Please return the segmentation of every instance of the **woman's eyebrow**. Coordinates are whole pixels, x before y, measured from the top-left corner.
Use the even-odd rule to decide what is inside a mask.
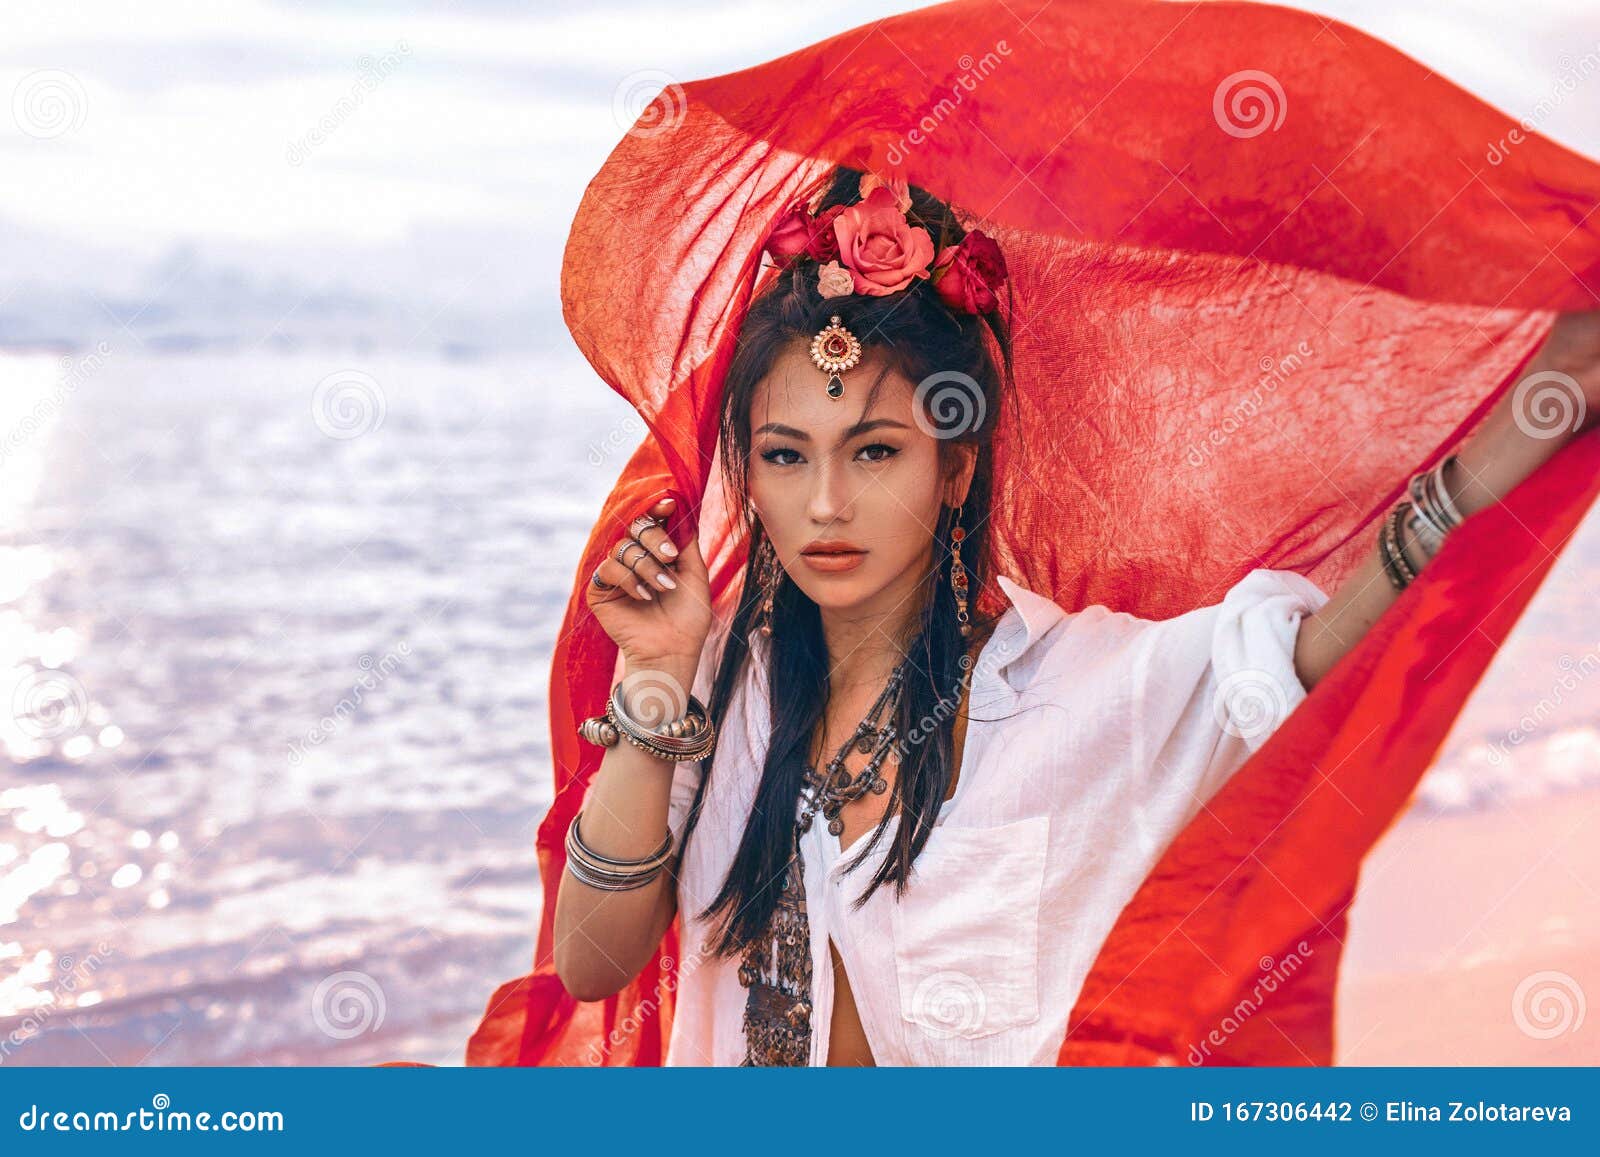
[[[880,428],[909,429],[906,424],[890,418],[878,418],[857,423],[845,431],[840,438],[841,444],[858,435]],[[798,429],[778,423],[767,423],[755,430],[754,435],[769,433],[803,442],[811,442],[810,435]]]

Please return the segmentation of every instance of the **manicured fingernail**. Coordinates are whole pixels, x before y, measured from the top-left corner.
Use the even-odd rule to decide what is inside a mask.
[[[666,497],[661,500],[662,504],[666,504],[670,505],[675,503],[675,499],[671,497]]]
[[[677,584],[667,573],[663,572],[656,575],[656,580],[659,585],[666,589],[675,589]]]
[[[653,601],[654,596],[651,593],[641,582],[635,585],[637,593],[642,597],[647,600]]]
[[[661,544],[661,553],[669,557],[677,557],[679,553],[674,544],[669,541],[666,541]]]

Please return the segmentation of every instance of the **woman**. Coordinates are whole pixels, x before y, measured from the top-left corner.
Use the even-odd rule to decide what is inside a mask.
[[[554,925],[556,973],[579,1001],[618,992],[647,964],[676,914],[684,918],[677,1002],[666,1059],[671,1064],[1050,1064],[1057,1058],[1079,988],[1113,922],[1172,839],[1411,582],[1461,521],[1498,500],[1564,443],[1517,410],[1523,395],[1511,392],[1438,468],[1418,474],[1376,536],[1365,564],[1329,595],[1295,571],[1254,569],[1210,606],[1155,621],[1093,605],[1071,614],[992,569],[987,552],[994,424],[1010,410],[1004,255],[930,194],[842,167],[817,202],[782,217],[766,244],[781,272],[751,306],[724,387],[718,452],[750,544],[740,600],[729,618],[716,622],[698,542],[669,534],[670,499],[645,510],[592,576],[587,603],[618,649],[621,669],[606,715],[585,722],[585,737],[608,747],[570,830]],[[1565,314],[1526,371],[1526,380],[1566,382],[1589,414],[1600,397],[1600,313]],[[998,613],[978,614],[974,604],[992,582],[1004,598]]]

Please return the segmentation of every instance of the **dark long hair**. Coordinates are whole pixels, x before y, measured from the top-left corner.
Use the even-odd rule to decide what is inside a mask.
[[[791,262],[751,304],[724,385],[718,442],[730,509],[744,511],[748,553],[742,589],[713,679],[708,709],[720,729],[751,653],[750,640],[763,594],[756,568],[765,548],[763,530],[749,502],[746,473],[751,448],[750,415],[753,395],[779,355],[794,342],[808,343],[834,313],[882,363],[867,404],[875,398],[891,368],[917,384],[928,428],[938,433],[941,472],[958,442],[976,446],[975,470],[961,511],[962,561],[969,573],[974,626],[983,629],[976,610],[990,578],[989,525],[992,467],[991,433],[1014,389],[1010,333],[1001,308],[980,316],[952,310],[922,278],[896,294],[823,299],[818,290],[818,263],[804,258]],[[829,666],[818,606],[782,571],[773,601],[768,684],[773,729],[754,806],[726,881],[701,918],[724,920],[713,951],[730,956],[761,936],[772,918],[794,849],[794,823],[810,746],[829,699]],[[963,685],[970,671],[949,576],[955,509],[942,508],[920,624],[906,649],[910,664],[897,716],[899,771],[884,817],[848,870],[857,869],[883,837],[895,813],[902,819],[883,863],[855,904],[859,907],[885,882],[903,894],[913,861],[927,840],[954,774],[954,725]],[[966,233],[947,204],[915,185],[907,221],[928,229],[937,249],[958,243]],[[856,202],[861,171],[840,167],[812,209]],[[715,764],[715,749],[708,755],[684,839],[693,833]]]

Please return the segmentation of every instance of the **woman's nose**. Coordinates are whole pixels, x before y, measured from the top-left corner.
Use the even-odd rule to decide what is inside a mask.
[[[851,483],[847,476],[847,472],[829,456],[824,458],[812,475],[808,509],[808,513],[813,521],[825,523],[847,520],[854,496],[849,489]]]

